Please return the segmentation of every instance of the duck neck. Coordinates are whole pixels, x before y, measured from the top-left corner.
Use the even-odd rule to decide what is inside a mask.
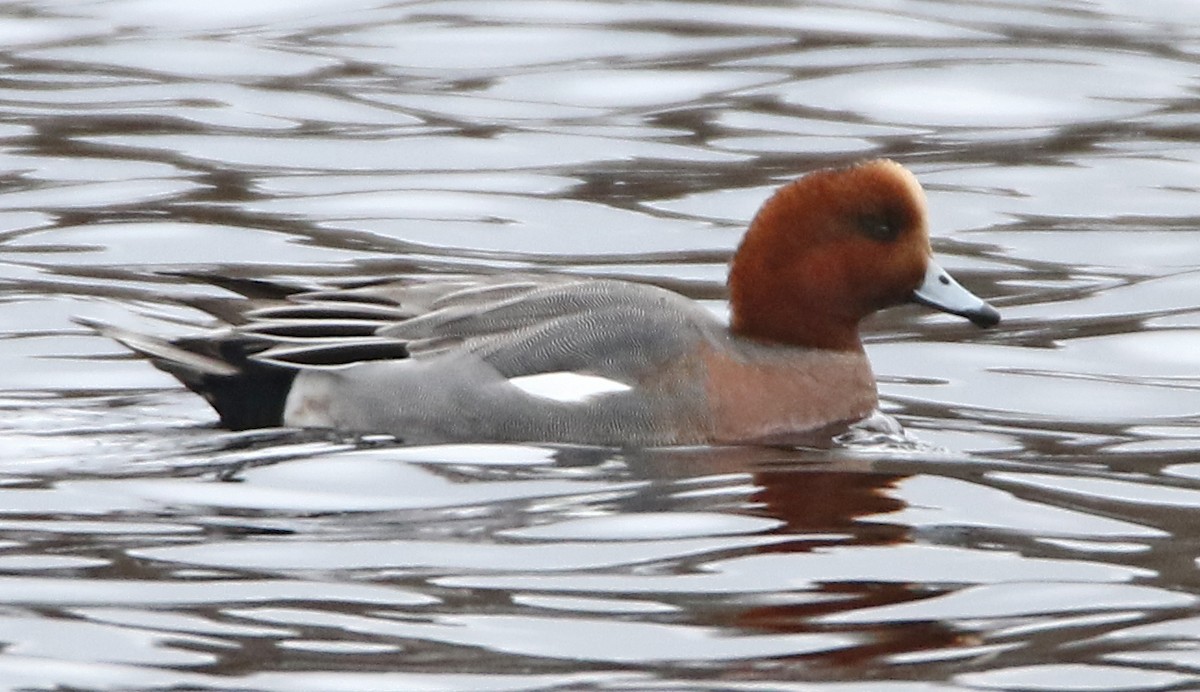
[[[816,314],[800,314],[795,306],[790,306],[785,310],[781,310],[777,303],[768,302],[764,304],[751,303],[750,309],[743,305],[735,308],[731,316],[731,331],[737,336],[762,342],[832,351],[858,353],[863,351],[857,321],[841,319],[835,316]]]
[[[853,311],[840,309],[841,303],[830,287],[832,278],[819,269],[801,277],[789,272],[781,272],[762,259],[770,256],[762,253],[739,253],[732,265],[729,278],[731,310],[731,331],[738,336],[763,342],[842,352],[863,352],[859,331],[861,315]]]

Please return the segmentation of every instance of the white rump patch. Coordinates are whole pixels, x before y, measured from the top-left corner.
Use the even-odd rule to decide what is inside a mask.
[[[517,377],[507,380],[511,384],[529,395],[562,402],[579,403],[600,395],[628,391],[632,389],[629,385],[603,377],[572,372],[551,372]]]

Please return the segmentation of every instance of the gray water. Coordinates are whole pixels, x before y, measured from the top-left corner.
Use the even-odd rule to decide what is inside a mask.
[[[0,690],[869,690],[1179,690],[1200,688],[1197,509],[1200,505],[1200,5],[1190,2],[725,2],[296,0],[186,3],[102,0],[3,3],[0,16]],[[539,268],[640,278],[677,287],[721,310],[725,264],[750,215],[772,187],[814,168],[875,156],[893,156],[915,170],[930,194],[935,250],[961,281],[1002,308],[1006,322],[989,333],[915,307],[891,310],[866,326],[885,411],[906,426],[908,440],[866,437],[816,450],[689,449],[620,454],[604,449],[485,445],[415,447],[284,431],[230,433],[172,379],[69,321],[76,314],[173,334],[205,319],[185,302],[225,293],[178,277],[180,271],[300,283],[483,267]]]

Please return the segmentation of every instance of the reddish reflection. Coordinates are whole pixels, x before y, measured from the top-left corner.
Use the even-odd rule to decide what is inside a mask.
[[[639,455],[630,465],[660,476],[696,478],[708,475],[745,474],[752,489],[729,510],[781,520],[782,524],[774,533],[793,534],[796,540],[754,548],[760,553],[794,553],[857,545],[894,545],[913,541],[908,525],[887,522],[887,515],[907,507],[894,491],[910,475],[875,471],[870,460],[838,458],[820,451],[724,449]],[[706,624],[766,634],[849,632],[860,636],[858,644],[840,650],[802,657],[808,665],[850,666],[893,654],[976,644],[974,636],[936,621],[875,625],[823,623],[823,616],[926,599],[944,593],[924,585],[905,582],[843,581],[822,583],[791,600],[786,593],[770,599],[782,602],[714,610]]]
[[[796,533],[853,531],[856,543],[890,544],[908,541],[906,527],[877,523],[859,523],[859,518],[899,511],[905,506],[902,501],[889,493],[897,482],[908,476],[868,472],[835,471],[779,470],[754,472],[753,477],[760,490],[752,496],[752,501],[761,504],[761,513],[785,522],[785,531]]]
[[[887,523],[883,515],[903,509],[906,504],[891,492],[906,475],[871,472],[791,469],[753,472],[753,476],[760,489],[752,498],[761,504],[761,513],[784,521],[783,531],[793,533],[829,533],[853,536],[849,541],[831,535],[829,542],[810,539],[759,548],[763,552],[809,551],[830,544],[896,544],[911,541],[908,526]],[[819,593],[841,597],[796,604],[773,604],[732,612],[723,624],[765,633],[791,633],[825,631],[853,631],[862,635],[861,644],[815,657],[825,664],[837,666],[853,665],[892,654],[973,644],[972,638],[937,621],[868,626],[830,626],[819,623],[822,616],[919,600],[940,594],[925,587],[902,582],[840,582],[820,584]],[[862,522],[863,517],[874,517],[876,521]]]

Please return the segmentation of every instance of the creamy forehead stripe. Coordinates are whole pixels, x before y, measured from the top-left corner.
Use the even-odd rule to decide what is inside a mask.
[[[603,377],[572,372],[552,372],[518,377],[509,379],[509,383],[530,395],[562,402],[583,402],[590,398],[606,394],[627,391],[631,389],[629,385]]]

